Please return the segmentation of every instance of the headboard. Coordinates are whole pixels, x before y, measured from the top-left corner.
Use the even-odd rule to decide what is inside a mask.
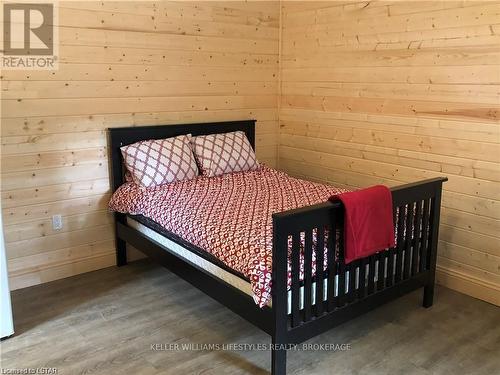
[[[111,184],[113,193],[124,181],[124,174],[120,147],[137,142],[142,140],[167,138],[190,133],[194,136],[237,131],[241,131],[245,132],[248,139],[253,148],[255,149],[255,120],[245,120],[241,121],[216,122],[206,123],[183,124],[169,125],[161,125],[130,127],[108,128],[108,141],[111,166]]]

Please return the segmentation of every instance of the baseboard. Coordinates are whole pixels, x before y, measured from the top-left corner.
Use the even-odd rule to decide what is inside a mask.
[[[436,279],[437,283],[446,287],[460,292],[485,301],[495,305],[500,306],[500,286],[489,282],[472,277],[466,274],[437,266]]]
[[[48,265],[45,267],[39,267],[32,271],[19,274],[10,274],[9,277],[10,290],[16,290],[53,281],[104,268],[114,265],[116,261],[114,252],[107,252],[109,253],[98,254],[95,256],[79,259]]]

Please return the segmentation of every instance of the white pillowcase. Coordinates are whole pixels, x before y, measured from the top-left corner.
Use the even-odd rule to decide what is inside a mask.
[[[202,175],[211,177],[227,173],[254,170],[259,167],[254,151],[247,138],[244,132],[240,131],[235,132],[198,136],[192,138],[193,150]]]
[[[195,178],[199,173],[190,143],[191,134],[165,139],[141,141],[133,144],[121,147],[121,150],[126,168],[131,174],[132,178],[135,183],[145,187],[151,187],[173,182]]]

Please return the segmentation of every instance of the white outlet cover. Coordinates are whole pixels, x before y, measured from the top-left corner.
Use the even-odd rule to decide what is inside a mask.
[[[60,230],[63,228],[63,224],[62,217],[61,215],[53,215],[52,218],[52,224],[53,230]]]

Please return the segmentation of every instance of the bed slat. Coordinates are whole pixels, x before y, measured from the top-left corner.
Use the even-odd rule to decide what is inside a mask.
[[[398,217],[397,232],[396,256],[395,283],[400,282],[402,277],[402,268],[403,266],[402,261],[404,244],[405,212],[405,204],[399,207]]]
[[[414,243],[411,272],[412,276],[417,274],[418,270],[418,264],[420,257],[421,237],[422,233],[421,231],[423,206],[422,205],[423,202],[421,200],[416,203],[416,213],[415,217],[414,236]]]
[[[374,288],[375,282],[374,283],[375,273],[375,255],[371,255],[368,259],[368,268],[369,266],[368,273],[368,289],[367,291],[368,295],[373,293],[374,292]]]
[[[343,260],[339,262],[338,271],[338,290],[337,301],[336,306],[339,307],[343,306],[345,302],[345,285],[346,267],[344,262]]]
[[[386,287],[392,286],[393,284],[394,272],[394,265],[395,249],[394,247],[389,249],[387,257],[387,266],[386,283]],[[393,221],[394,225],[397,225],[397,207],[393,207]]]
[[[406,225],[405,244],[406,244],[404,252],[404,263],[403,278],[407,280],[410,276],[411,256],[412,246],[413,232],[413,228],[415,225],[415,221],[414,223],[415,218],[414,203],[410,203],[408,206],[408,210],[406,218]]]
[[[359,271],[358,286],[358,298],[360,299],[364,297],[366,288],[365,289],[366,279],[366,267],[367,263],[366,258],[362,258],[360,261]]]
[[[388,251],[386,250],[387,251],[383,251],[379,252],[378,257],[378,266],[377,277],[378,277],[376,289],[381,291],[384,287],[384,277],[385,265],[385,261]]]
[[[354,261],[349,264],[349,280],[348,295],[347,302],[349,303],[354,301],[356,294],[355,286],[356,284],[356,270],[359,264],[359,261]]]
[[[346,273],[345,256],[344,228],[343,227],[339,229],[338,242],[339,251],[338,258],[338,264],[337,268],[338,272],[338,276],[337,297],[336,306],[339,307],[343,306],[345,302],[345,277]]]
[[[338,271],[338,264],[335,259],[337,242],[336,239],[336,222],[334,219],[332,222],[332,226],[329,231],[328,235],[327,244],[328,242],[327,249],[328,274],[327,285],[327,309],[330,313],[336,306],[335,295],[335,277]]]
[[[291,271],[292,281],[291,285],[292,293],[292,299],[291,303],[292,307],[292,327],[297,327],[300,323],[300,282],[299,278],[300,266],[300,233],[296,232],[292,234],[291,262]]]
[[[423,212],[424,212],[423,220],[422,233],[422,239],[420,259],[420,272],[424,272],[427,268],[427,264],[428,243],[428,239],[430,219],[430,204],[429,199],[425,199],[424,202]]]
[[[325,234],[324,227],[318,227],[316,234],[317,238],[316,242],[316,291],[315,300],[316,302],[315,315],[318,316],[322,315],[323,311],[323,297],[324,289],[323,291],[324,269],[324,238]]]
[[[304,320],[309,321],[311,317],[312,297],[312,250],[312,230],[305,230],[304,253]]]

